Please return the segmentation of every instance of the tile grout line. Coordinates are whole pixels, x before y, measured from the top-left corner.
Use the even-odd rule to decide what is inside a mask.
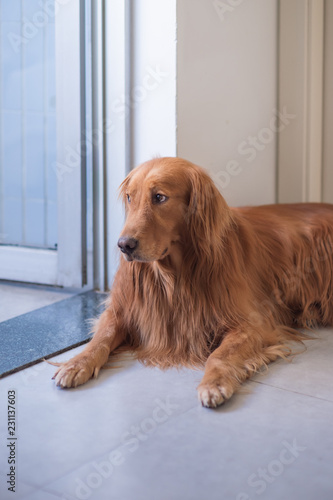
[[[272,385],[267,383],[254,380],[249,380],[249,382],[254,383],[260,384],[261,385],[265,385],[266,387],[270,387],[283,391],[301,395],[304,396],[309,397],[322,401],[333,403],[331,400],[312,395],[300,392],[285,388]]]

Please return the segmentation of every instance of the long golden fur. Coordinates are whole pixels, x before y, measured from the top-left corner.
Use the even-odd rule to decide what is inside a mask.
[[[296,204],[238,208],[229,207],[206,172],[198,166],[179,158],[158,158],[145,163],[131,172],[121,185],[120,192],[126,206],[127,218],[118,244],[124,254],[114,281],[109,304],[96,325],[94,337],[82,353],[60,366],[55,375],[57,386],[74,387],[97,375],[112,351],[122,344],[135,351],[137,358],[146,364],[166,368],[172,366],[205,366],[205,374],[198,388],[199,398],[204,406],[215,407],[230,397],[245,379],[268,363],[289,353],[288,341],[305,338],[296,328],[333,324],[333,204]]]

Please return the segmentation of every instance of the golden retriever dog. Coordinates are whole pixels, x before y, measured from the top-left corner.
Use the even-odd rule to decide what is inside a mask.
[[[232,396],[243,381],[273,360],[290,354],[289,341],[302,341],[305,336],[297,328],[333,324],[333,205],[316,203],[274,205],[240,208],[229,207],[209,176],[202,168],[180,158],[159,158],[146,162],[132,171],[121,185],[120,192],[126,207],[127,217],[118,245],[123,255],[115,278],[108,305],[95,326],[93,338],[82,352],[69,361],[61,364],[53,378],[60,387],[75,387],[96,376],[119,345],[134,351],[137,359],[148,365],[164,368],[175,366],[205,367],[205,373],[198,389],[199,400],[205,407],[216,407]]]

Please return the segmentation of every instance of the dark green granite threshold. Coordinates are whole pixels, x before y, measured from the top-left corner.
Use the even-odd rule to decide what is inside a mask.
[[[0,378],[1,378],[33,365],[43,360],[64,352],[88,342],[91,336],[89,320],[99,315],[104,308],[103,304],[107,294],[90,291],[75,296],[0,323],[1,350],[0,355]]]

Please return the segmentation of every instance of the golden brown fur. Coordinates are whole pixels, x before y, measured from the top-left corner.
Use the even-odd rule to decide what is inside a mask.
[[[60,367],[55,376],[57,384],[63,387],[77,386],[96,374],[106,362],[110,353],[122,344],[135,351],[137,358],[146,364],[165,368],[177,365],[206,366],[203,379],[198,388],[199,398],[204,406],[215,407],[231,396],[243,380],[266,364],[289,353],[288,341],[305,338],[294,328],[333,324],[333,292],[332,288],[333,252],[333,204],[313,204],[275,205],[246,208],[230,208],[204,170],[180,158],[162,158],[149,161],[131,172],[121,186],[121,194],[126,205],[127,217],[119,242],[125,258],[121,260],[110,297],[109,305],[96,326],[94,337],[83,352]]]

